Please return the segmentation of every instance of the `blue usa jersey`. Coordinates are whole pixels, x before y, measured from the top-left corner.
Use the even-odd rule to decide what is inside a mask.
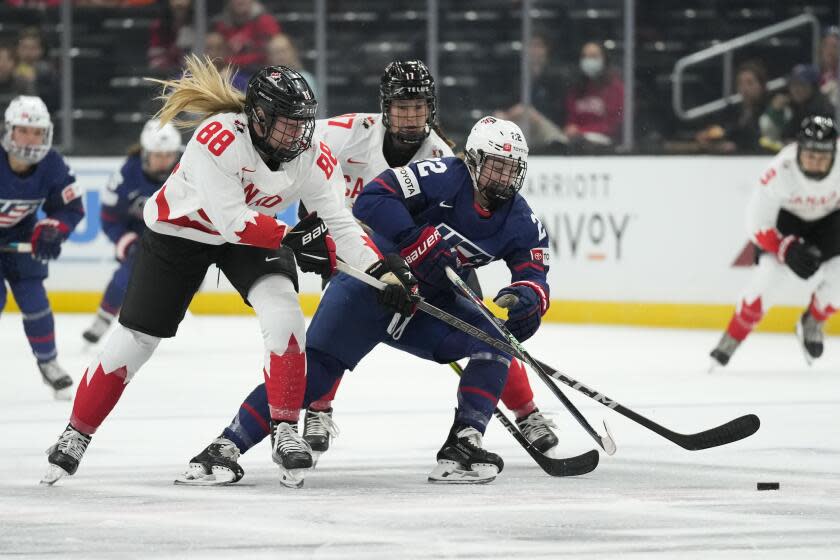
[[[146,227],[143,218],[143,208],[147,199],[162,187],[163,182],[156,182],[152,180],[143,172],[141,155],[137,154],[129,157],[118,173],[112,177],[102,197],[101,219],[104,232],[113,243],[117,244],[124,234],[131,232],[141,236]]]
[[[479,267],[496,260],[504,260],[511,271],[512,283],[526,283],[540,295],[543,313],[547,309],[549,300],[547,277],[549,262],[548,237],[544,228],[523,197],[517,194],[512,201],[489,214],[474,203],[474,185],[466,164],[458,158],[448,157],[415,162],[403,167],[386,170],[364,188],[353,208],[353,215],[372,230],[372,239],[383,253],[395,252],[397,246],[420,227],[432,224],[456,251],[462,267]]]
[[[63,232],[68,236],[84,216],[84,209],[81,198],[81,193],[75,184],[75,177],[62,156],[53,150],[49,151],[44,159],[36,165],[24,176],[20,176],[13,172],[9,164],[8,153],[0,146],[0,244],[18,241],[29,241],[37,220],[37,212],[40,207],[48,217],[59,221]]]

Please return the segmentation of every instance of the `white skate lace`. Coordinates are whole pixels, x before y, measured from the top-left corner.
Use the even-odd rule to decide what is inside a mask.
[[[55,382],[65,377],[68,377],[68,375],[55,360],[39,364],[39,368],[43,376],[51,382]]]
[[[338,426],[333,420],[331,414],[320,411],[310,411],[307,412],[304,430],[304,437],[309,436],[318,436],[323,437],[330,436],[334,438],[338,437],[340,433]]]
[[[815,320],[809,312],[802,320],[803,332],[803,338],[810,343],[822,343],[824,337],[822,329],[822,323]]]
[[[300,437],[296,430],[291,427],[288,423],[281,423],[276,427],[275,438],[275,451],[282,455],[290,453],[307,453],[311,454],[311,445]]]
[[[59,439],[56,447],[58,451],[66,455],[73,457],[76,461],[80,461],[90,440],[79,432],[71,428],[67,428]]]
[[[240,457],[240,453],[238,447],[230,440],[226,438],[220,437],[213,441],[210,447],[216,444],[217,448],[213,451],[218,455],[225,458],[231,459],[235,461]]]
[[[727,333],[724,334],[716,348],[716,350],[720,351],[728,356],[731,356],[740,344],[740,342]]]
[[[100,337],[106,332],[110,325],[112,321],[109,321],[100,316],[97,316],[94,321],[92,325],[89,327],[88,332]]]
[[[456,433],[456,437],[461,440],[466,439],[467,442],[477,448],[482,449],[483,443],[482,434],[472,427],[466,427]]]
[[[533,442],[546,435],[552,434],[549,428],[557,428],[557,425],[552,420],[545,418],[541,412],[534,412],[525,418],[517,421],[518,426],[528,440]]]

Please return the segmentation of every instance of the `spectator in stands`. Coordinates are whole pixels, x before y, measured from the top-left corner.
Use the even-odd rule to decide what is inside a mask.
[[[34,85],[15,74],[15,69],[18,61],[16,56],[15,49],[8,45],[0,45],[0,111],[5,111],[5,108],[11,100],[19,95],[34,95]]]
[[[738,68],[735,78],[737,91],[743,98],[739,105],[730,107],[724,114],[722,120],[725,124],[717,124],[709,126],[697,134],[696,138],[702,147],[711,152],[724,153],[759,153],[764,151],[759,141],[762,135],[760,120],[766,109],[768,98],[766,86],[767,81],[765,68],[759,62],[745,62]]]
[[[766,127],[769,131],[776,130],[767,134],[768,140],[776,140],[778,148],[795,140],[800,124],[805,117],[811,115],[829,116],[833,117],[835,110],[829,101],[819,90],[820,73],[814,65],[799,64],[793,68],[789,78],[788,95],[780,94],[774,97],[766,114],[767,120],[774,125]]]
[[[563,84],[563,78],[550,63],[550,47],[546,36],[535,33],[529,44],[529,57],[531,84],[531,107],[527,108],[520,101],[507,109],[495,111],[495,116],[502,119],[514,121],[522,128],[528,130],[528,142],[531,152],[542,151],[553,144],[562,141],[564,137],[560,128],[565,119]]]
[[[211,32],[206,35],[204,51],[205,56],[209,57],[216,67],[220,70],[230,63],[231,50],[227,41],[219,32]],[[240,69],[235,67],[232,82],[235,87],[241,91],[246,92],[249,75]]]
[[[840,29],[833,25],[823,37],[820,46],[820,90],[836,108],[840,102],[840,92],[838,92],[838,79],[837,75],[838,67],[838,59],[840,56]]]
[[[45,51],[42,37],[38,29],[34,27],[29,27],[21,30],[18,36],[17,47],[17,55],[18,63],[15,70],[16,75],[30,84],[35,95],[40,96],[50,111],[56,110],[59,102],[59,88],[55,70],[52,64],[44,59]]]
[[[603,47],[597,42],[589,42],[583,45],[579,62],[581,74],[566,96],[567,119],[563,131],[570,145],[577,151],[590,151],[614,144],[619,138],[623,117],[623,106],[624,86],[616,70],[610,67]]]
[[[283,65],[299,72],[307,82],[315,95],[318,100],[318,90],[314,76],[309,72],[303,68],[298,51],[294,44],[289,36],[283,33],[280,33],[271,38],[266,47],[266,64],[271,65]]]
[[[265,51],[266,45],[271,38],[281,31],[280,25],[272,15],[267,12],[260,2],[256,0],[228,0],[227,5],[221,14],[214,19],[213,29],[225,38],[231,50],[230,62],[245,70],[254,70],[265,65],[266,61]]]
[[[192,0],[167,0],[162,8],[161,16],[153,22],[150,32],[150,40],[147,53],[149,66],[156,69],[167,70],[181,67],[185,55],[193,50],[195,38],[193,26],[194,14]]]

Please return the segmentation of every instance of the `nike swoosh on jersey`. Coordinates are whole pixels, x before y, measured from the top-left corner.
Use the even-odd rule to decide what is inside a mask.
[[[440,207],[445,208],[454,208],[454,206],[445,202],[441,202],[439,205]]]
[[[353,158],[349,158],[348,157],[347,162],[353,164],[358,164],[363,165],[367,164],[367,162],[359,161],[355,161]]]

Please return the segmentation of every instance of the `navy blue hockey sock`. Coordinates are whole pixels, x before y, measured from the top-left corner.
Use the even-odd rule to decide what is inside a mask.
[[[473,354],[460,380],[458,394],[458,408],[455,418],[456,423],[464,424],[473,427],[483,434],[497,404],[508,374],[509,362],[507,358],[488,352],[482,352]]]
[[[265,383],[257,386],[242,403],[236,415],[232,420],[229,426],[224,429],[222,435],[234,442],[243,454],[270,434],[270,418]]]
[[[115,271],[107,287],[100,305],[103,310],[111,315],[117,316],[124,299],[133,264],[133,260],[122,263],[119,268]]]
[[[17,303],[22,313],[24,331],[33,353],[38,362],[45,362],[56,358],[57,354],[55,339],[54,318],[48,302],[44,287],[39,278],[30,280],[25,280],[12,284],[12,289]]]

